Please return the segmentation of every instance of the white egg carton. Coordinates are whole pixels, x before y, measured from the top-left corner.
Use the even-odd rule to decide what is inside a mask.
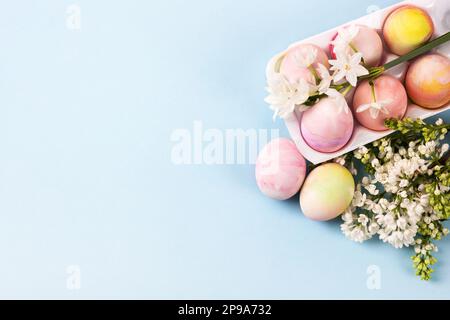
[[[268,75],[275,70],[275,66],[286,53],[288,49],[296,45],[309,43],[317,45],[323,49],[329,54],[329,44],[332,39],[340,28],[353,24],[365,25],[377,30],[381,34],[381,30],[386,17],[396,8],[407,4],[411,4],[425,9],[433,19],[435,27],[435,32],[434,37],[440,36],[450,30],[450,0],[412,0],[403,2],[375,12],[330,30],[304,40],[294,43],[286,50],[280,53],[271,59],[267,67],[266,74]],[[300,129],[300,125],[301,113],[295,113],[285,119],[285,123],[292,138],[302,155],[307,159],[314,164],[319,164],[330,160],[352,151],[360,147],[382,138],[392,133],[392,131],[378,132],[362,127],[355,119],[355,128],[352,138],[344,148],[334,153],[322,153],[314,150],[304,141]],[[425,119],[443,112],[450,109],[450,104],[436,110],[429,110],[410,103],[405,117],[419,118]],[[385,72],[402,80],[404,79],[408,66],[406,63],[390,70]],[[450,43],[447,43],[437,48],[435,51],[450,58]],[[387,52],[385,47],[385,52],[384,61],[388,62],[398,57]]]

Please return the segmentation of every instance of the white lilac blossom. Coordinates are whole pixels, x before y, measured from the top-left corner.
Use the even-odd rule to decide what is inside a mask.
[[[331,70],[335,72],[333,78],[336,83],[340,81],[345,78],[353,87],[356,87],[359,76],[369,75],[369,71],[365,67],[361,65],[362,59],[362,54],[359,52],[351,55],[340,53],[337,54],[337,60],[329,60],[329,63],[332,65]]]
[[[391,129],[400,131],[390,136],[358,149],[351,154],[335,159],[336,162],[351,168],[354,162],[348,159],[358,159],[365,165],[367,173],[357,185],[353,201],[342,217],[343,221],[341,228],[346,237],[356,242],[363,242],[376,236],[382,241],[396,248],[413,247],[416,255],[412,259],[418,276],[425,280],[429,280],[433,271],[431,266],[438,261],[431,255],[438,250],[433,242],[449,235],[448,229],[443,227],[442,221],[450,219],[450,162],[447,158],[449,146],[439,142],[446,134],[450,126],[438,120],[435,125],[425,123],[421,120],[387,120],[387,126]]]
[[[367,104],[362,105],[357,108],[356,111],[358,113],[365,112],[363,111],[369,110],[370,114],[373,119],[377,119],[379,115],[380,112],[384,113],[385,115],[389,116],[389,110],[385,107],[393,102],[391,101],[393,100],[383,100],[385,101],[380,101],[374,102]]]
[[[349,214],[344,218],[344,222],[342,229],[347,237],[355,241],[368,240],[377,234],[382,241],[389,243],[396,248],[408,247],[414,244],[418,229],[417,225],[424,213],[432,211],[429,205],[423,207],[420,202],[410,200],[401,196],[397,196],[392,199],[387,199],[379,196],[381,192],[377,185],[382,185],[387,192],[394,190],[399,194],[408,190],[409,184],[405,184],[404,179],[399,178],[409,175],[409,179],[416,173],[415,170],[421,170],[417,160],[411,163],[410,159],[404,159],[398,162],[390,161],[383,165],[375,166],[374,180],[365,179],[358,185],[352,205],[348,210],[352,212],[352,220]],[[368,211],[372,217],[368,225],[361,224],[361,215],[366,219]],[[358,207],[366,212],[359,215],[354,213]],[[364,150],[360,150],[356,153],[364,154]],[[353,232],[356,227],[359,231]],[[412,170],[408,165],[412,165]],[[365,225],[365,228],[360,227]]]
[[[278,117],[285,118],[294,112],[296,108],[301,109],[303,104],[308,100],[313,89],[309,83],[303,79],[301,79],[295,83],[291,83],[286,77],[279,73],[274,73],[268,80],[268,84],[267,91],[269,92],[269,96],[264,100],[269,104],[274,112],[274,118]]]

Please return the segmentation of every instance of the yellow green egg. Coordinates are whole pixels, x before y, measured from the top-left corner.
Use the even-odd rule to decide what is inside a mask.
[[[428,41],[432,37],[434,30],[434,24],[429,14],[424,10],[418,7],[410,5],[406,5],[398,8],[391,13],[387,18],[384,24],[383,31],[383,35],[387,45],[392,53],[399,55],[404,55],[417,48]]]
[[[300,194],[300,206],[305,216],[313,220],[320,221],[326,221],[334,219],[343,213],[350,205],[354,196],[355,188],[355,183],[352,174],[344,166],[334,163],[328,163],[318,167],[311,172],[304,183],[303,187]]]

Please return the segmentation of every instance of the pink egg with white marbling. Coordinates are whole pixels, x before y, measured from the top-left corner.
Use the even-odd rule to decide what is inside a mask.
[[[359,29],[358,33],[351,43],[352,47],[363,54],[364,63],[369,67],[372,67],[380,65],[383,54],[383,43],[377,31],[373,29],[363,25],[356,25]],[[330,51],[333,58],[337,58],[336,57],[333,44],[330,44]],[[336,35],[333,40],[337,37],[337,33]],[[351,53],[355,53],[353,50]]]
[[[335,152],[343,148],[348,142],[352,135],[354,127],[354,121],[352,113],[350,111],[346,112],[339,108],[338,104],[335,99],[329,98],[323,98],[315,105],[303,113],[300,124],[302,136],[307,144],[313,149],[320,152],[327,153]]]
[[[374,82],[374,91],[373,93],[372,88],[367,80],[363,82],[357,87],[353,100],[353,109],[355,116],[361,125],[369,129],[376,131],[384,131],[388,130],[385,125],[385,120],[392,118],[401,119],[405,116],[408,104],[408,100],[405,88],[400,81],[393,77],[388,75],[384,75],[372,81]],[[374,103],[374,99],[373,94],[375,94],[376,102],[381,105],[383,105],[383,111],[380,107],[376,117],[374,117],[373,111],[378,108],[370,108],[362,111],[362,106]]]
[[[435,109],[443,106],[450,102],[450,59],[438,54],[430,54],[418,58],[409,68],[406,78],[406,87],[408,95],[416,104],[429,109]]]
[[[258,156],[256,164],[256,178],[257,184],[262,193],[271,198],[279,200],[286,200],[294,196],[300,189],[304,181],[306,174],[306,162],[303,156],[301,155],[293,141],[282,138],[280,139],[275,139],[265,146]]]
[[[298,65],[296,57],[306,55],[309,50],[316,50],[317,56],[313,66],[317,71],[318,63],[323,64],[326,68],[330,68],[329,67],[328,57],[324,50],[317,46],[312,44],[300,44],[289,49],[283,59],[280,66],[280,73],[284,75],[290,82],[294,83],[301,79],[303,79],[310,83],[315,84],[315,78],[311,71],[307,68],[301,67]]]

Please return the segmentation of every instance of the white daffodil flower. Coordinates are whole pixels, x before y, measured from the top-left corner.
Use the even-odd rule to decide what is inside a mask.
[[[390,115],[389,110],[387,110],[386,106],[392,103],[392,100],[387,100],[383,101],[373,102],[371,103],[359,106],[356,111],[357,113],[361,113],[369,109],[370,113],[370,114],[373,119],[377,119],[379,115],[380,112],[385,113],[383,114]]]
[[[312,89],[310,84],[302,78],[296,83],[289,82],[287,78],[281,74],[275,73],[268,80],[268,84],[267,91],[269,92],[269,96],[264,100],[269,104],[274,112],[274,119],[278,116],[283,119],[295,111],[296,108],[299,108],[299,111],[303,111],[307,108],[300,107],[308,100]]]
[[[318,50],[314,48],[309,48],[305,50],[298,50],[294,55],[294,60],[298,67],[303,68],[308,68],[313,64],[314,64],[317,58],[318,52]]]
[[[362,54],[358,52],[352,55],[339,54],[336,60],[331,60],[328,62],[332,65],[331,70],[335,72],[333,78],[336,83],[344,78],[354,87],[357,85],[358,77],[368,75],[369,71],[361,65],[362,58]]]
[[[344,28],[339,29],[337,37],[331,43],[334,47],[334,51],[336,55],[339,54],[347,54],[349,53],[349,49],[351,49],[351,44],[354,39],[358,34],[360,29],[359,27],[355,25],[351,25],[350,27]]]
[[[351,111],[350,110],[348,106],[348,104],[343,94],[334,89],[328,89],[326,93],[326,94],[329,98],[334,99],[338,107],[339,111],[338,110],[339,113],[344,112],[347,114]]]
[[[328,70],[323,64],[319,63],[318,66],[318,73],[321,79],[321,81],[318,87],[318,90],[320,94],[325,94],[330,88],[331,83],[333,79]]]

